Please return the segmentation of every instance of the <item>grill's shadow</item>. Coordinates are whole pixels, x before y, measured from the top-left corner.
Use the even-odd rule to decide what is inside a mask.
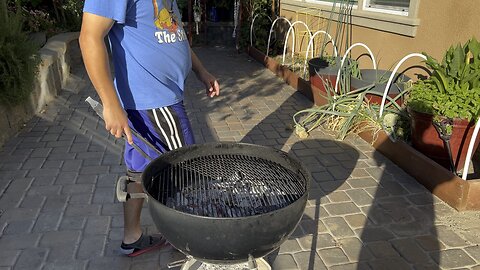
[[[342,190],[350,188],[345,181],[351,176],[352,172],[356,165],[360,155],[358,151],[349,145],[338,141],[318,138],[319,139],[311,138],[313,139],[303,140],[293,144],[289,153],[299,157],[300,161],[304,163],[312,174],[312,180],[308,203],[302,219],[290,239],[297,242],[301,250],[307,250],[300,253],[292,254],[300,268],[309,270],[324,269],[325,265],[320,255],[318,250],[330,248],[333,252],[338,244],[334,238],[329,233],[331,229],[336,230],[342,227],[341,218],[330,217],[336,215],[340,215],[351,210],[352,204],[347,196]],[[272,254],[270,258],[271,262],[275,269],[282,269],[275,264],[276,255]],[[310,155],[303,156],[302,152],[306,152]]]
[[[309,139],[301,140],[295,135],[292,128],[292,117],[295,112],[312,106],[300,93],[295,92],[285,99],[278,108],[267,116],[250,130],[241,141],[247,143],[260,144],[280,149],[295,157],[304,164],[312,175],[312,179],[308,203],[303,216],[296,229],[289,238],[281,247],[270,254],[266,258],[274,270],[279,270],[296,266],[300,269],[321,269],[326,268],[317,250],[321,248],[333,246],[334,240],[326,231],[327,230],[320,219],[328,214],[322,204],[326,204],[330,211],[342,211],[335,209],[343,205],[334,206],[335,199],[330,200],[327,195],[335,193],[332,198],[339,197],[336,191],[342,190],[343,186],[355,167],[360,155],[357,150],[345,143],[332,140],[330,136],[323,134],[319,131],[315,131]],[[345,203],[345,207],[349,208],[349,204]]]

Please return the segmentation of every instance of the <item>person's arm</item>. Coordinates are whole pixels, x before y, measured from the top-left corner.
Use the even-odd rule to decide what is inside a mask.
[[[125,133],[128,143],[132,143],[132,137],[126,114],[121,105],[114,86],[110,70],[108,53],[104,41],[114,22],[112,19],[103,17],[89,13],[84,13],[82,23],[79,41],[84,62],[89,77],[103,104],[103,115],[105,123],[105,128],[118,139]]]
[[[192,69],[195,73],[198,79],[205,84],[207,95],[211,97],[218,96],[220,91],[220,88],[218,83],[215,77],[208,72],[203,66],[201,62],[194,52],[190,49],[191,50],[192,68]]]

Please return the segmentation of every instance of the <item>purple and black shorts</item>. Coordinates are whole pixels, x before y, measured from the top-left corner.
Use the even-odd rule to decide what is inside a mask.
[[[187,145],[194,144],[194,138],[189,120],[186,114],[183,102],[178,103],[170,106],[155,109],[143,110],[126,110],[128,116],[130,128],[134,129],[159,150],[163,153]],[[124,158],[129,174],[135,174],[143,171],[150,161],[137,151],[130,144],[126,143],[125,146]],[[133,136],[133,141],[153,159],[159,156],[157,153],[139,139]]]

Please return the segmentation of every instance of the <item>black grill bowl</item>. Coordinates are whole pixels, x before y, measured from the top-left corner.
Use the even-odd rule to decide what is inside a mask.
[[[164,154],[150,163],[142,174],[143,187],[148,196],[148,204],[151,215],[158,229],[173,246],[185,254],[209,263],[235,263],[247,261],[250,255],[256,258],[263,257],[278,248],[294,230],[302,216],[306,205],[311,176],[301,163],[286,153],[272,148],[250,144],[234,143],[208,143],[183,147]],[[297,197],[288,204],[262,213],[232,217],[216,217],[193,214],[167,206],[164,198],[167,190],[178,189],[178,175],[171,177],[159,177],[165,170],[177,164],[198,158],[231,154],[257,158],[270,162],[276,166],[291,173],[301,184],[301,194],[296,192]],[[188,178],[197,172],[183,172],[180,178]]]

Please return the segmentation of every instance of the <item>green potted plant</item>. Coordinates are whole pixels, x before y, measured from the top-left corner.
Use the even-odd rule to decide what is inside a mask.
[[[412,145],[418,150],[431,158],[438,163],[446,167],[450,167],[455,173],[457,168],[463,167],[468,146],[470,142],[475,123],[479,116],[480,108],[480,43],[473,37],[462,45],[452,46],[446,51],[441,63],[427,54],[423,53],[427,58],[426,64],[432,71],[431,77],[415,82],[410,90],[407,104],[407,108],[411,116]],[[477,137],[475,148],[478,147],[479,138]]]

